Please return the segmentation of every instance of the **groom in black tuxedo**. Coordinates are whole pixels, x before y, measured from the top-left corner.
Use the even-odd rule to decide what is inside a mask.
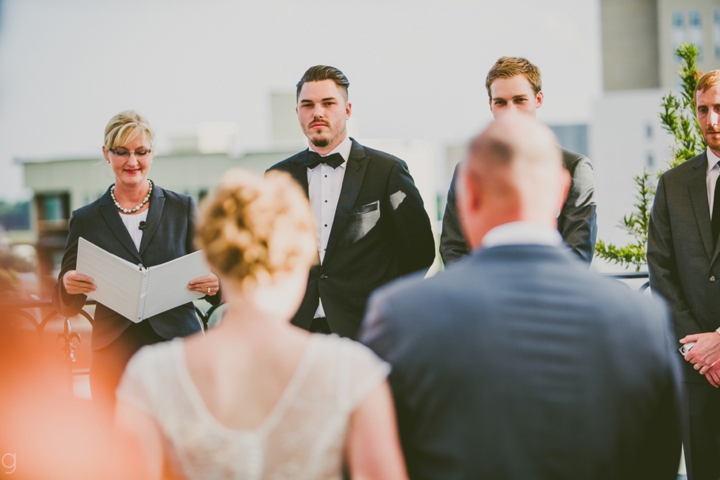
[[[346,122],[350,118],[352,105],[348,101],[349,81],[339,69],[328,66],[314,66],[307,70],[297,85],[297,113],[301,127],[309,142],[309,148],[273,166],[270,170],[285,171],[294,177],[308,194],[316,224],[319,258],[319,264],[311,269],[305,297],[293,320],[294,324],[314,332],[335,333],[356,339],[363,316],[367,299],[374,289],[400,276],[420,270],[427,270],[434,260],[435,248],[430,222],[419,193],[404,161],[385,153],[365,147],[347,136]]]

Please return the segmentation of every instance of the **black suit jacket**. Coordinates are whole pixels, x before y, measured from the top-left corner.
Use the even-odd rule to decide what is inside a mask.
[[[101,198],[73,212],[59,279],[68,271],[76,268],[78,240],[82,237],[109,252],[134,264],[141,264],[148,267],[168,262],[196,250],[193,243],[195,204],[191,197],[163,189],[155,184],[153,189],[146,223],[148,228],[144,231],[139,252],[121,219],[108,190]],[[155,332],[167,339],[179,336],[185,336],[200,330],[201,326],[191,302],[147,319]],[[95,311],[92,335],[92,349],[97,350],[106,346],[116,339],[132,322],[104,305],[98,304]],[[69,295],[60,280],[53,293],[53,304],[62,316],[72,316],[78,314],[86,299],[86,295]],[[218,303],[221,299],[219,294],[204,297],[212,303]]]
[[[434,261],[435,247],[430,222],[421,198],[405,163],[401,160],[388,154],[365,147],[353,140],[323,264],[314,266],[310,272],[307,290],[303,301],[292,322],[308,330],[321,297],[330,330],[343,336],[356,338],[369,295],[376,288],[399,276],[420,270],[424,273]],[[308,192],[307,168],[304,164],[308,149],[297,154],[275,165],[269,169],[287,172]]]
[[[594,198],[595,186],[592,163],[587,157],[562,148],[563,162],[565,167],[571,175],[571,186],[561,212],[558,218],[558,229],[565,242],[574,253],[589,264],[592,260],[597,236],[596,213],[596,204]],[[439,249],[443,262],[447,264],[460,259],[470,252],[462,231],[456,206],[455,193],[455,183],[458,167],[456,166],[448,193]]]
[[[712,229],[706,183],[707,153],[703,153],[664,173],[659,180],[650,220],[647,256],[650,284],[653,292],[666,300],[672,313],[677,340],[691,334],[711,332],[720,327],[720,245],[714,245],[712,241]],[[706,384],[706,378],[695,371],[690,363],[683,361],[686,380]]]
[[[679,364],[670,335],[667,311],[659,301],[639,295],[618,282],[592,274],[567,251],[555,247],[535,245],[494,246],[474,253],[448,270],[428,279],[413,278],[396,282],[372,295],[360,339],[393,367],[389,379],[395,401],[400,435],[410,475],[412,479],[504,479],[585,479],[676,479],[680,453]]]

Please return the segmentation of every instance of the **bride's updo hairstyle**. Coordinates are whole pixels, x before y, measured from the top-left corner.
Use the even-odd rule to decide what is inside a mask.
[[[318,255],[312,216],[309,203],[300,186],[286,173],[270,172],[263,178],[239,169],[231,169],[225,173],[215,193],[203,202],[195,240],[198,247],[203,250],[209,263],[222,275],[230,280],[238,281],[243,288],[266,285],[273,282],[274,277],[290,272],[298,268],[310,268],[317,260]]]

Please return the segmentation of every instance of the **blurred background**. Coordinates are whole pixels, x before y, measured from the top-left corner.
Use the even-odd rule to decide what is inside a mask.
[[[52,289],[62,255],[71,211],[98,198],[113,181],[109,167],[100,158],[106,121],[121,110],[136,109],[148,117],[157,134],[157,154],[150,177],[161,186],[203,199],[226,169],[237,165],[258,172],[307,146],[295,116],[295,84],[310,65],[327,64],[340,68],[349,78],[353,115],[348,129],[363,144],[395,154],[408,162],[438,233],[451,171],[461,158],[465,142],[491,119],[484,82],[486,73],[500,55],[524,56],[541,68],[545,101],[537,116],[553,128],[562,146],[589,156],[594,163],[597,187],[599,238],[621,244],[627,240],[616,224],[634,207],[633,174],[664,167],[670,156],[671,139],[661,128],[658,114],[662,95],[678,87],[675,47],[685,41],[701,46],[700,69],[707,71],[720,65],[720,0],[509,0],[501,2],[478,0],[362,0],[206,0],[107,1],[91,0],[0,0],[0,291],[12,290],[21,297],[46,298]],[[593,268],[605,271],[619,268],[596,261]]]

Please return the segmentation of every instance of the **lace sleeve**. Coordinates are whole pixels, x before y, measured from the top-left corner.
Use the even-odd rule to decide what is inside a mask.
[[[348,339],[343,339],[346,344],[345,367],[346,375],[344,375],[345,381],[341,391],[341,401],[350,412],[359,406],[368,394],[388,377],[391,369],[390,365],[382,360],[366,346]]]
[[[120,383],[116,391],[116,398],[132,406],[140,409],[149,414],[154,416],[154,412],[151,389],[152,379],[148,377],[150,372],[156,371],[156,369],[151,367],[152,357],[152,352],[150,347],[142,347],[131,359],[127,365]]]

